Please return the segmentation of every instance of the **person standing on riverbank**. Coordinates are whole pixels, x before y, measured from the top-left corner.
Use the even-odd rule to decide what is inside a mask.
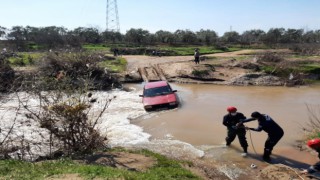
[[[265,143],[264,153],[263,156],[263,160],[268,162],[269,160],[270,162],[270,156],[274,147],[282,137],[284,134],[284,132],[282,128],[269,116],[265,114],[262,114],[256,111],[251,114],[251,118],[244,120],[243,120],[236,126],[240,126],[244,124],[243,123],[249,122],[257,119],[258,121],[258,127],[256,128],[250,128],[246,127],[246,129],[247,129],[260,132],[260,131],[264,130],[268,135],[268,137]]]
[[[318,157],[320,160],[320,139],[318,138],[314,139],[312,139],[307,142],[308,147],[309,147],[314,150],[318,153]],[[316,172],[320,172],[320,161],[315,164],[309,167],[309,168],[302,171],[300,172],[303,174],[312,174]]]
[[[194,54],[194,56],[195,60],[194,58],[195,64],[199,64],[200,60],[200,53],[198,48],[196,48]]]
[[[248,145],[246,138],[246,131],[244,125],[239,125],[238,127],[237,125],[240,121],[246,119],[246,118],[242,113],[238,112],[237,113],[237,108],[231,106],[227,108],[228,114],[226,114],[223,118],[223,125],[227,127],[227,137],[225,138],[226,142],[226,145],[229,146],[234,140],[236,136],[238,136],[239,142],[243,149],[243,156],[245,156],[247,155],[247,151]]]

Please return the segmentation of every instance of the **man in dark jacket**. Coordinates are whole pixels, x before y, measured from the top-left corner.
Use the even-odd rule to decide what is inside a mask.
[[[228,146],[233,142],[236,136],[238,136],[239,141],[241,146],[242,146],[244,152],[243,156],[245,156],[247,155],[247,151],[248,145],[246,138],[246,131],[244,127],[244,125],[237,126],[241,119],[242,120],[246,119],[246,117],[241,113],[239,111],[238,113],[236,108],[232,106],[231,106],[227,108],[228,114],[226,114],[223,118],[223,126],[224,124],[227,128],[227,130],[226,145]]]
[[[318,138],[314,139],[312,139],[307,142],[308,147],[312,148],[313,150],[317,151],[319,160],[320,158],[320,139]],[[320,172],[320,162],[317,162],[317,163],[309,167],[308,169],[301,171],[301,173],[305,174],[309,173],[307,174],[312,174],[316,172]]]
[[[196,48],[194,54],[195,61],[194,59],[195,63],[195,64],[199,64],[200,60],[200,53],[198,48]]]
[[[256,128],[246,128],[255,131],[259,131],[259,132],[263,130],[268,134],[268,137],[265,143],[264,153],[263,156],[263,160],[268,161],[270,161],[270,156],[272,152],[273,148],[278,142],[282,137],[284,133],[283,129],[269,116],[265,114],[260,114],[260,113],[256,111],[255,113],[254,111],[251,115],[252,118],[244,120],[240,123],[237,125],[242,125],[242,123],[244,123],[252,121],[257,119],[258,121],[258,127]]]

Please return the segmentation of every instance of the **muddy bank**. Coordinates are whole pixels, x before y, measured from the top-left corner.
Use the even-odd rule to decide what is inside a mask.
[[[212,54],[203,56],[201,59],[200,64],[195,64],[193,61],[193,56],[180,56],[164,57],[142,56],[122,56],[128,60],[128,64],[127,71],[120,76],[121,82],[133,82],[152,81],[165,80],[173,82],[184,83],[231,85],[246,86],[250,85],[259,86],[295,86],[305,84],[304,79],[319,79],[317,73],[311,73],[293,72],[291,69],[300,69],[307,62],[303,59],[298,59],[292,58],[292,51],[284,49],[280,49],[278,50],[243,50],[235,52]],[[312,59],[309,63],[317,64],[320,59]]]
[[[197,83],[208,84],[231,85],[237,85],[241,86],[245,85],[268,86],[281,86],[285,84],[284,80],[278,77],[264,73],[256,72],[257,64],[249,63],[248,68],[244,68],[242,62],[239,66],[239,63],[230,61],[229,63],[221,64],[212,64],[212,62],[202,62],[202,64],[195,65],[192,60],[188,60],[183,62],[169,62],[151,65],[151,66],[140,67],[135,70],[126,73],[122,79],[123,82],[134,82],[151,81],[166,80],[171,82],[184,83]]]

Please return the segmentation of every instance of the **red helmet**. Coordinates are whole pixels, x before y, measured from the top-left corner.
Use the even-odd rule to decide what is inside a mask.
[[[227,111],[230,113],[238,111],[237,110],[237,108],[233,106],[229,106],[227,109]]]
[[[310,140],[307,142],[307,144],[309,147],[314,149],[315,148],[319,148],[320,146],[320,139],[318,138]]]

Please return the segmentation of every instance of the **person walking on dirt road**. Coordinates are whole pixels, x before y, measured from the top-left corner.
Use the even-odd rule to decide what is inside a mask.
[[[258,121],[258,127],[256,128],[250,128],[246,127],[246,129],[247,129],[260,132],[260,131],[264,130],[268,135],[268,137],[265,143],[264,153],[263,156],[263,160],[268,162],[269,160],[270,162],[270,156],[272,152],[273,148],[278,142],[282,137],[284,134],[284,132],[282,128],[269,116],[265,114],[262,114],[256,111],[251,114],[251,118],[241,121],[242,122],[237,125],[243,125],[243,123],[249,122],[257,119]]]
[[[195,60],[194,58],[195,64],[199,64],[200,60],[200,53],[198,48],[196,48],[194,54],[194,56]]]
[[[237,126],[237,124],[246,118],[242,113],[238,112],[237,113],[237,108],[231,106],[227,108],[228,114],[226,114],[223,118],[223,125],[227,127],[227,137],[225,138],[226,142],[226,145],[229,146],[234,140],[236,136],[238,136],[239,142],[243,149],[243,156],[245,156],[247,155],[247,151],[248,145],[246,138],[246,131],[244,125],[241,125]]]
[[[309,147],[314,150],[317,151],[318,155],[318,158],[320,158],[320,139],[318,138],[314,138],[316,139],[312,139],[307,142],[308,147]],[[320,161],[315,164],[309,167],[309,168],[302,171],[300,172],[303,174],[312,174],[316,172],[320,172]]]

